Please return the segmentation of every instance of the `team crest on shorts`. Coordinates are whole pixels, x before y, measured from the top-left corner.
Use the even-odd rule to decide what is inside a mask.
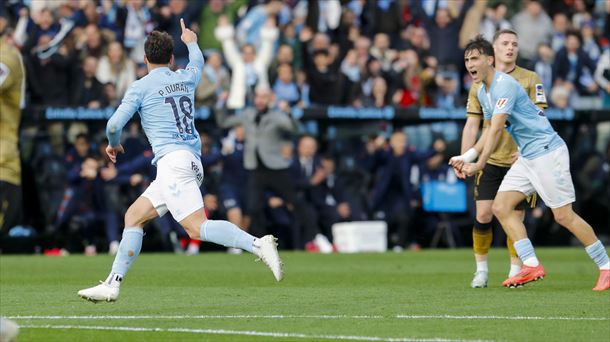
[[[506,98],[500,98],[497,100],[496,107],[497,109],[501,109],[505,107],[505,106],[508,101],[508,99]]]

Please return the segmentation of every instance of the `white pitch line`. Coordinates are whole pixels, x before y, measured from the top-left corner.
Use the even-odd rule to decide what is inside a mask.
[[[530,316],[495,316],[491,315],[487,316],[461,315],[397,315],[396,318],[403,319],[447,319],[470,320],[470,319],[477,320],[555,320],[578,321],[610,321],[610,317],[564,317],[560,316],[554,317]]]
[[[444,319],[467,320],[539,320],[584,321],[610,321],[610,317],[580,317],[558,316],[543,317],[541,316],[518,316],[472,315],[404,315],[400,314],[395,316],[367,315],[102,315],[98,316],[88,315],[80,315],[66,316],[56,315],[42,316],[38,315],[32,316],[9,316],[8,319],[47,319],[51,320],[68,319],[100,320],[101,319],[132,319],[136,320],[141,319],[359,319],[363,320],[372,319]]]
[[[176,332],[217,335],[236,335],[287,338],[318,339],[341,340],[370,341],[411,342],[409,341],[420,342],[438,342],[453,341],[466,342],[485,341],[483,340],[462,340],[439,338],[407,338],[401,337],[397,338],[389,337],[367,336],[337,335],[324,335],[293,333],[269,332],[232,330],[218,329],[197,329],[175,328],[155,328],[133,327],[118,327],[96,326],[60,325],[21,325],[20,328],[43,329],[68,329],[91,330],[123,331],[140,332]]]

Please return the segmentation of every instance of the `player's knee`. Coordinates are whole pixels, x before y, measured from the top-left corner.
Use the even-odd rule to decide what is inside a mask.
[[[191,226],[186,226],[184,227],[190,239],[196,240],[200,240],[200,228],[199,226],[195,227]]]
[[[126,213],[124,219],[125,227],[143,227],[146,222],[142,216],[143,215],[138,215],[137,211],[131,208],[129,208]]]
[[[477,211],[476,216],[476,221],[485,223],[490,222],[491,222],[493,218],[493,214],[491,210],[488,210],[484,211]]]
[[[574,219],[575,212],[571,210],[563,210],[559,211],[555,211],[554,214],[555,221],[559,224],[565,227],[569,227],[571,226],[570,222]]]
[[[487,233],[492,231],[492,225],[491,218],[489,221],[483,222],[482,222],[477,219],[476,219],[474,223],[474,228],[477,232],[482,233]]]
[[[501,220],[503,218],[509,215],[512,210],[509,206],[501,202],[495,201],[494,202],[492,206],[492,213]]]

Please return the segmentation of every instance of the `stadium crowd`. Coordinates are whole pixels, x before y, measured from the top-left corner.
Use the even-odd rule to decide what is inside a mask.
[[[131,83],[145,75],[143,43],[152,30],[167,31],[174,39],[175,68],[184,68],[188,62],[188,50],[180,41],[180,18],[199,35],[199,45],[206,57],[202,80],[196,91],[196,106],[238,112],[256,106],[257,88],[272,88],[271,107],[288,114],[292,109],[324,106],[462,108],[472,81],[464,69],[462,47],[479,32],[490,40],[498,29],[513,28],[519,35],[519,65],[536,71],[543,81],[549,104],[554,108],[610,109],[610,2],[603,0],[520,1],[466,0],[249,0],[10,0],[0,3],[0,15],[8,19],[10,30],[8,38],[22,53],[27,79],[27,108],[66,107],[104,108],[117,106]],[[332,251],[330,227],[337,222],[375,219],[388,221],[390,247],[415,249],[428,245],[444,215],[422,210],[421,184],[434,180],[452,183],[459,182],[446,162],[460,137],[458,121],[397,127],[382,121],[368,129],[354,127],[334,132],[335,139],[324,138],[311,123],[300,122],[301,134],[290,137],[279,153],[291,162],[287,169],[295,192],[288,195],[267,190],[259,200],[264,210],[264,226],[252,228],[277,234],[281,247],[326,252]],[[106,158],[103,122],[52,121],[26,125],[20,130],[23,171],[24,195],[28,200],[13,236],[28,235],[27,224],[36,227],[48,254],[61,253],[62,249],[94,255],[98,249],[116,253],[122,217],[127,207],[155,177],[151,151],[136,120],[129,125],[123,145],[126,151],[115,165]],[[217,119],[196,124],[202,138],[202,163],[206,171],[202,192],[208,217],[222,217],[247,228],[251,203],[244,159],[245,124],[228,127]],[[579,206],[602,235],[610,235],[609,122],[576,127],[578,137],[571,147]],[[199,241],[190,241],[176,222],[167,215],[154,221],[163,248],[198,253]],[[528,228],[552,231],[550,213],[542,204],[528,214]],[[467,238],[459,229],[460,219],[470,226],[472,217],[468,213],[451,216],[457,245]],[[79,237],[75,246],[69,243],[74,231]],[[557,242],[548,236],[540,238],[543,244]]]

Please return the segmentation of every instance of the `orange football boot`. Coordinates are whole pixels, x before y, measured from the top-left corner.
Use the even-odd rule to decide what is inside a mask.
[[[600,291],[609,290],[610,288],[610,270],[600,270],[600,274],[596,285],[593,289],[595,291]]]
[[[540,263],[538,266],[534,267],[524,265],[521,271],[516,275],[506,280],[502,283],[503,286],[512,288],[521,286],[530,282],[536,281],[544,278],[545,274],[544,269]]]

